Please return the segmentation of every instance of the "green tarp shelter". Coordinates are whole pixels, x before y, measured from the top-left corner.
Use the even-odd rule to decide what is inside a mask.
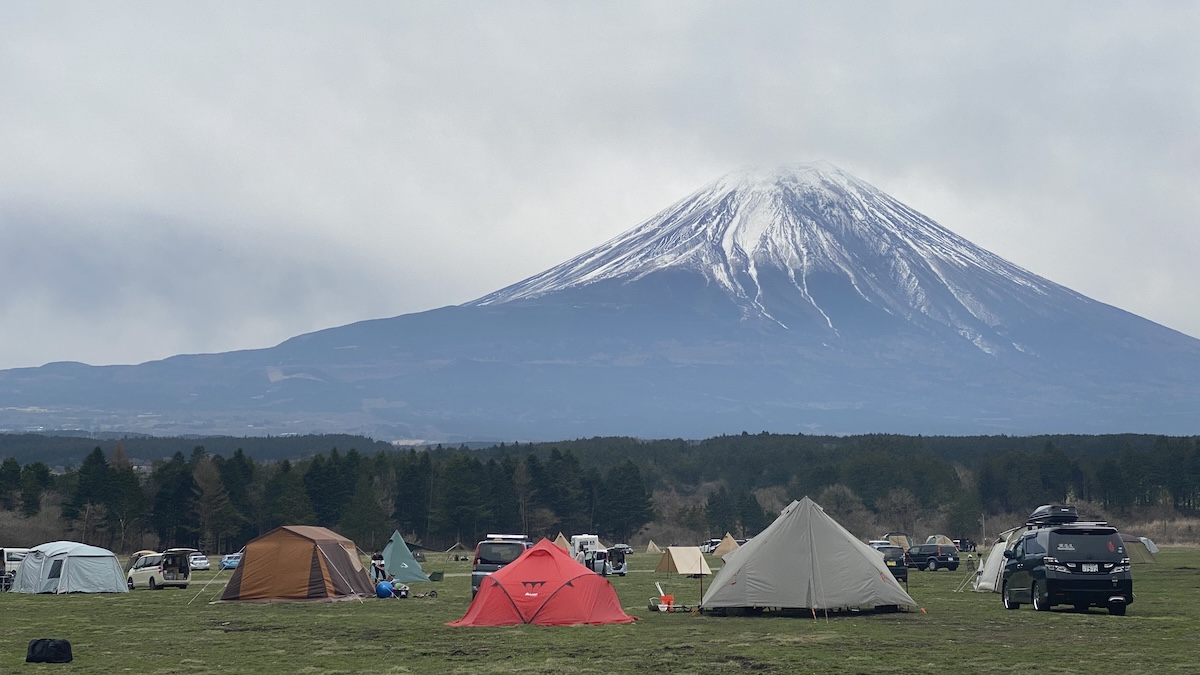
[[[393,534],[383,551],[384,563],[386,573],[394,576],[397,582],[406,583],[430,580],[413,556],[398,529]]]

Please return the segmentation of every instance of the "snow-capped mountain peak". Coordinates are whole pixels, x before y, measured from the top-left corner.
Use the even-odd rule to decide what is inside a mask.
[[[783,299],[778,294],[796,295],[815,312],[814,320],[837,332],[837,308],[827,306],[814,287],[814,280],[843,279],[863,301],[898,318],[930,320],[953,328],[986,352],[997,347],[996,329],[1002,330],[1006,310],[996,305],[1009,302],[1013,286],[1020,295],[1042,297],[1064,293],[1080,297],[967,241],[877,189],[824,161],[765,169],[747,168],[726,174],[618,237],[540,274],[469,303],[478,307],[534,298],[611,279],[629,283],[664,270],[691,270],[721,288],[748,316],[759,315],[787,327],[790,322],[771,309]]]

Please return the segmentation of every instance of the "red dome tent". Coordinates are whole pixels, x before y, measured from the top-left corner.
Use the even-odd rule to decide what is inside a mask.
[[[608,580],[583,566],[547,539],[543,539],[511,563],[485,578],[466,613],[460,620],[446,624],[453,626],[495,626],[519,624],[555,625],[628,623],[636,620],[621,609],[617,594]]]

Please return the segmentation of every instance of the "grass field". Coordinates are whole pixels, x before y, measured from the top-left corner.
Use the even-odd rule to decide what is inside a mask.
[[[983,671],[1005,673],[1200,673],[1200,548],[1166,548],[1158,555],[1158,563],[1134,566],[1136,600],[1125,617],[1113,617],[1098,609],[1082,614],[1066,608],[1040,614],[1026,606],[1015,612],[1002,609],[998,595],[956,591],[964,572],[911,572],[909,591],[925,610],[890,614],[845,614],[829,618],[805,616],[724,617],[650,612],[646,606],[658,580],[683,603],[694,604],[700,599],[698,581],[651,572],[658,556],[633,554],[629,576],[612,578],[626,611],[642,620],[620,626],[450,628],[443,623],[459,618],[469,605],[469,563],[431,559],[423,568],[446,571],[443,582],[412,585],[415,592],[437,589],[439,597],[323,603],[213,604],[230,572],[198,572],[189,589],[140,590],[124,595],[36,596],[0,593],[0,672],[145,673],[472,673],[914,673]],[[66,638],[72,642],[75,661],[68,665],[24,664],[27,642],[34,637]]]

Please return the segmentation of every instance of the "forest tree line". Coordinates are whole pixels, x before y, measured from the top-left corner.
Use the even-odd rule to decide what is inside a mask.
[[[485,448],[382,449],[368,439],[371,454],[336,449],[284,460],[254,458],[240,447],[226,456],[199,445],[145,465],[133,461],[123,440],[96,447],[78,465],[58,474],[44,462],[6,458],[0,465],[0,509],[22,519],[55,519],[63,536],[125,552],[150,545],[185,545],[216,553],[236,551],[252,538],[284,523],[327,526],[355,540],[362,548],[378,548],[396,528],[412,541],[443,550],[458,541],[469,545],[488,532],[521,532],[536,536],[594,532],[611,541],[631,541],[641,532],[658,531],[696,540],[729,532],[750,537],[769,524],[785,502],[808,494],[859,536],[872,536],[871,526],[910,531],[920,522],[933,522],[953,536],[975,536],[984,517],[1025,513],[1043,503],[1082,502],[1116,515],[1150,511],[1193,515],[1200,506],[1200,454],[1195,437],[1062,437],[1027,439],[887,436],[829,437],[766,434],[725,436],[700,441],[599,438],[553,443],[498,445]],[[0,545],[31,545],[42,542],[0,541]]]

